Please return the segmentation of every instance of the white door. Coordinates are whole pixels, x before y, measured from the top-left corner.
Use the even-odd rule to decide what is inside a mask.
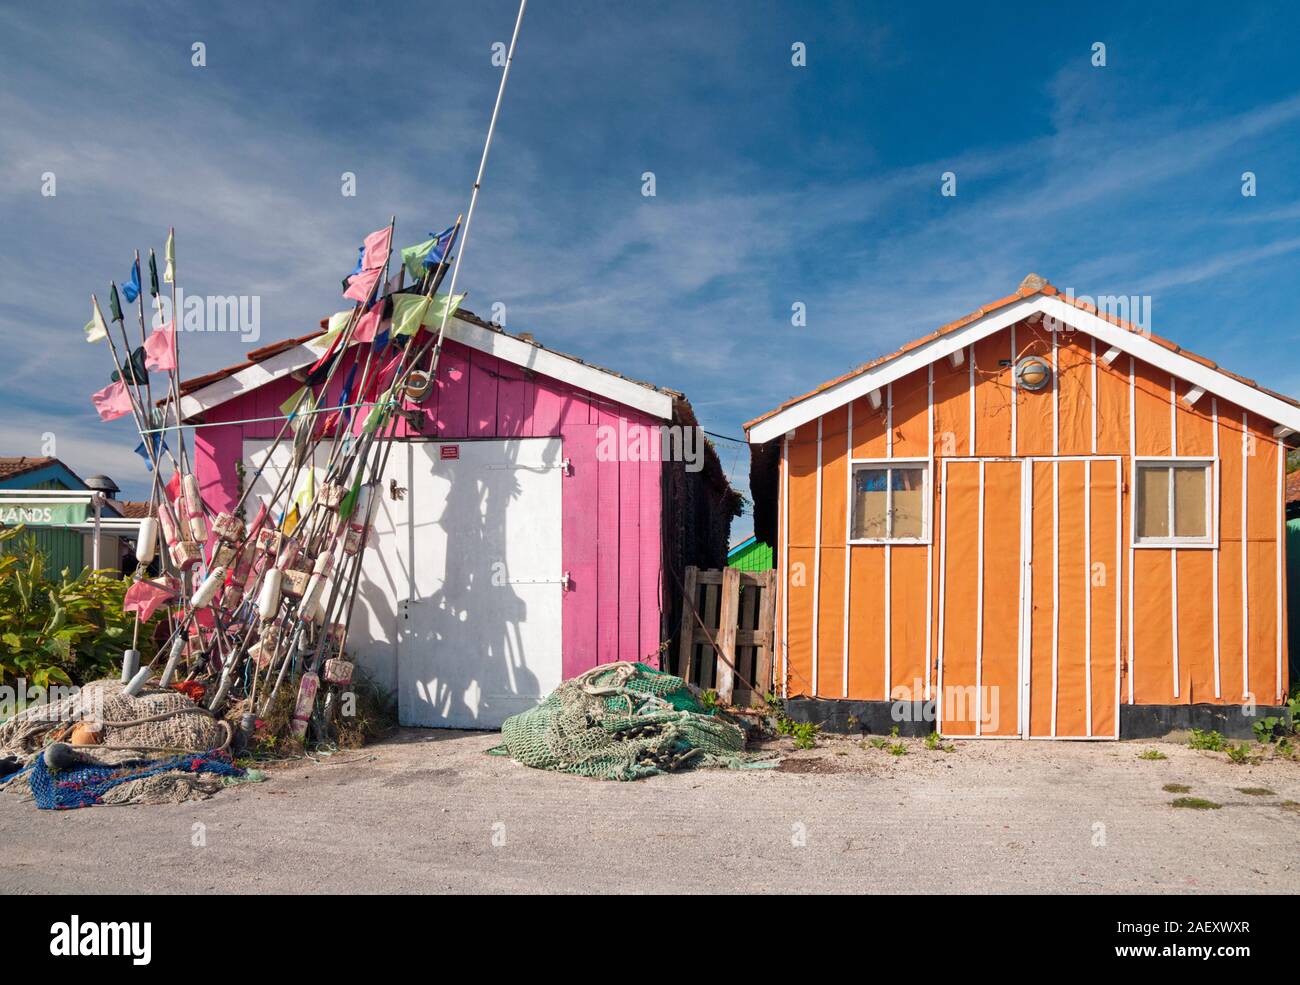
[[[399,526],[396,537],[410,540],[398,550],[412,559],[410,591],[399,612],[398,661],[398,715],[402,725],[495,729],[509,716],[533,706],[560,683],[562,676],[562,443],[560,438],[523,439],[446,442],[410,441],[407,505],[413,524]]]

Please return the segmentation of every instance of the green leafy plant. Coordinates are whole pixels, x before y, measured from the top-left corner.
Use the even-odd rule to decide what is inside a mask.
[[[1177,783],[1167,783],[1162,788],[1163,791],[1170,793],[1185,793],[1190,792],[1191,788],[1189,785]]]
[[[793,735],[795,748],[800,749],[813,749],[816,744],[816,737],[820,730],[817,724],[809,722],[794,723],[790,734]]]
[[[1275,791],[1268,788],[1260,787],[1248,787],[1244,788],[1237,788],[1239,792],[1251,796],[1276,796]]]
[[[1228,744],[1224,736],[1217,731],[1213,730],[1208,731],[1192,728],[1188,745],[1194,749],[1213,751],[1224,751]]]
[[[877,749],[883,749],[887,744],[887,740],[882,737],[874,737],[868,741],[870,746]]]
[[[705,709],[711,711],[718,707],[719,701],[719,697],[718,692],[714,689],[707,689],[701,693],[701,703]]]
[[[1255,755],[1249,742],[1243,742],[1235,745],[1229,745],[1226,750],[1229,760],[1234,763],[1239,765],[1259,763],[1260,757]]]
[[[0,683],[11,683],[22,677],[32,686],[79,685],[117,671],[124,650],[131,646],[135,614],[122,612],[123,597],[131,580],[85,568],[74,577],[67,568],[53,576],[45,570],[46,560],[32,535],[23,536],[21,526],[0,530],[4,553],[0,558]],[[152,623],[140,629],[139,644],[143,662],[153,658]]]
[[[1158,750],[1154,749],[1148,749],[1139,754],[1137,758],[1144,760],[1166,760],[1167,756]]]
[[[926,748],[930,750],[935,750],[941,748],[941,740],[938,732],[931,732],[925,737],[924,742]]]
[[[907,754],[907,749],[904,743],[900,742],[894,742],[888,746],[887,751],[894,756],[901,756]]]

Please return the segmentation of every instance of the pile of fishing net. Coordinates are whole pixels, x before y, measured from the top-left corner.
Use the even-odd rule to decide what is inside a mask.
[[[605,779],[632,780],[677,769],[701,767],[751,768],[775,765],[775,761],[744,753],[744,731],[706,708],[681,678],[655,670],[642,663],[618,662],[599,666],[562,684],[537,707],[507,719],[502,726],[503,745],[491,751],[508,755],[527,766]]]
[[[114,679],[91,682],[69,696],[28,708],[0,725],[0,756],[16,757],[26,765],[0,781],[0,789],[33,798],[39,807],[60,809],[103,804],[179,802],[206,797],[230,781],[258,778],[232,765],[227,751],[232,734],[229,724],[211,715],[179,690],[147,688],[134,697],[123,693],[124,684]],[[57,747],[56,754],[46,758],[44,751]]]

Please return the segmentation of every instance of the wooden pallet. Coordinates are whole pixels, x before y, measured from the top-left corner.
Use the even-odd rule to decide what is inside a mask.
[[[720,701],[729,704],[761,704],[772,687],[774,645],[775,571],[749,572],[733,568],[702,570],[690,565],[685,569],[683,611],[676,672],[690,683],[716,690]]]

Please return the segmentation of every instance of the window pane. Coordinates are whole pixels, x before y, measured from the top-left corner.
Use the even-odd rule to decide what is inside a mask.
[[[887,469],[857,468],[854,474],[854,491],[852,535],[853,539],[884,538],[887,533],[886,521],[887,513]]]
[[[892,538],[919,538],[923,536],[924,503],[924,470],[920,468],[895,468],[891,470],[893,495],[892,504]]]
[[[1207,510],[1207,468],[1199,465],[1190,467],[1184,466],[1174,468],[1174,503],[1175,535],[1179,537],[1202,538],[1207,536],[1206,518]]]
[[[1169,469],[1164,466],[1137,466],[1137,496],[1138,538],[1169,537]]]

